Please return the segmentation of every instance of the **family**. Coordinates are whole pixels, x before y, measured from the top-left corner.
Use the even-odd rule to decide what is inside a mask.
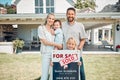
[[[61,22],[60,20],[55,20],[55,15],[51,13],[47,15],[45,23],[43,26],[39,26],[38,31],[38,35],[41,42],[41,49],[40,49],[42,56],[42,73],[41,80],[47,80],[48,78],[49,69],[51,61],[51,58],[52,50],[60,50],[64,49],[65,51],[65,49],[70,50],[78,50],[82,51],[83,45],[84,47],[85,40],[87,37],[85,32],[84,25],[81,23],[76,22],[75,20],[76,16],[76,12],[74,8],[71,7],[67,9],[66,14],[67,21],[62,23]],[[81,64],[80,69],[80,73],[81,79],[79,80],[85,80],[84,63],[83,65],[82,55],[80,55],[80,60]]]

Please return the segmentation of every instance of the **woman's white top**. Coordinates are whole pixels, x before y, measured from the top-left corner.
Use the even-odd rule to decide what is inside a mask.
[[[47,30],[45,26],[39,26],[38,29],[38,35],[40,39],[45,39],[50,42],[54,42],[54,35],[53,35],[48,31]],[[41,45],[40,50],[42,54],[51,54],[53,49],[54,49],[54,46],[52,46],[44,45],[41,41]]]

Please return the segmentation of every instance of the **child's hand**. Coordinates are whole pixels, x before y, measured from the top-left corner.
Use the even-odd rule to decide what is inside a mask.
[[[56,48],[55,46],[54,50],[58,50],[57,46]]]
[[[66,69],[68,68],[68,65],[65,65],[63,66],[65,70]]]
[[[53,66],[53,62],[51,60],[50,65],[52,68]]]
[[[79,61],[78,64],[80,67],[82,65],[81,61]]]

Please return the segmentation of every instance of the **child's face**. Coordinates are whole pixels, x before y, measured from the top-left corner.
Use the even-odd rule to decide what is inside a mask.
[[[74,50],[76,46],[75,42],[73,41],[75,40],[70,39],[67,43],[67,49],[70,50]]]
[[[54,28],[55,29],[60,28],[60,23],[59,22],[55,22],[53,26]]]

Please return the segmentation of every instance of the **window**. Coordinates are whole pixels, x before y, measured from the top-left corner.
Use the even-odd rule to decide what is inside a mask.
[[[54,13],[54,0],[46,0],[46,13],[52,13],[50,12]]]
[[[36,14],[43,13],[43,8],[35,8],[35,12]]]
[[[43,13],[43,0],[35,0],[35,12],[36,14]]]
[[[35,12],[36,14],[43,13],[44,9],[43,5],[44,6],[43,4],[43,0],[35,0]],[[46,8],[46,13],[52,13],[50,12],[54,13],[54,0],[46,0],[46,6],[45,4]]]
[[[31,37],[33,41],[38,41],[38,37],[37,28],[33,28],[35,29],[32,29],[31,33]]]

